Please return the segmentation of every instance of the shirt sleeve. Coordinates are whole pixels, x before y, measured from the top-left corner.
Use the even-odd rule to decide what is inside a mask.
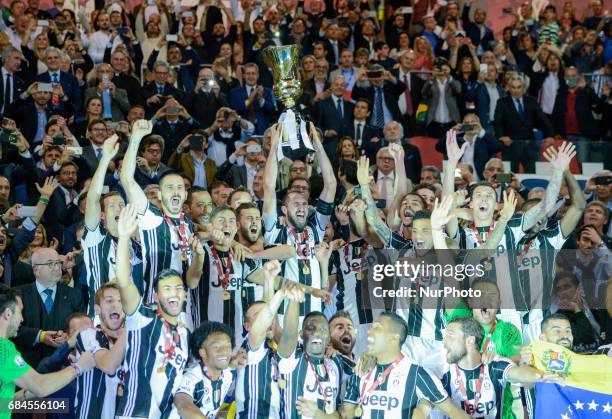
[[[153,321],[156,315],[155,310],[151,309],[151,308],[144,305],[141,298],[139,305],[135,312],[131,314],[126,316],[125,324],[128,331],[133,330],[137,330],[141,329],[145,327],[152,321]]]
[[[346,394],[344,398],[344,402],[354,404],[358,404],[359,399],[360,395],[360,377],[355,374],[350,376],[347,387]]]
[[[188,394],[191,398],[195,400],[195,392],[196,386],[200,380],[193,372],[192,369],[188,369],[182,376],[180,383],[175,393],[183,393]]]
[[[448,397],[440,380],[427,371],[427,370],[419,366],[417,373],[416,386],[419,399],[424,398],[433,403],[436,404],[443,402]],[[406,391],[411,391],[411,389],[406,389]]]
[[[0,369],[0,385],[13,382],[28,372],[31,368],[23,359],[21,355],[17,350],[14,344],[9,339],[2,338],[0,341],[0,365],[3,365]]]

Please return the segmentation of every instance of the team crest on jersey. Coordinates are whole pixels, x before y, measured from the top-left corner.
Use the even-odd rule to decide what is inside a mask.
[[[478,392],[477,391],[477,389],[478,379],[470,379],[468,382],[468,388],[474,393]]]
[[[209,391],[209,388],[205,386],[204,387],[203,391],[204,395],[208,395]]]
[[[571,365],[571,357],[565,352],[559,352],[551,349],[545,351],[541,359],[541,363],[545,370],[549,372],[553,372],[562,376],[567,376]]]
[[[27,365],[21,356],[22,355],[17,354],[15,357],[14,361],[17,366],[21,368],[25,367]]]
[[[401,374],[399,372],[394,374],[391,380],[393,386],[399,386],[400,384],[400,376]]]

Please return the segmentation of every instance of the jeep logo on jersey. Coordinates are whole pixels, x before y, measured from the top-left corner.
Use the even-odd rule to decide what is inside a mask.
[[[187,362],[187,359],[183,357],[183,355],[175,351],[169,359],[164,349],[163,345],[159,345],[157,349],[159,354],[161,354],[164,359],[164,362],[168,361],[167,362],[172,365],[177,369],[183,369]]]
[[[305,384],[305,390],[312,393],[316,393],[323,397],[327,398],[328,400],[332,400],[336,398],[337,393],[337,389],[326,383],[321,383],[321,388],[316,382],[311,385]],[[324,395],[321,390],[322,386],[325,396]]]
[[[382,409],[391,410],[399,406],[400,403],[399,398],[384,395],[380,395],[372,394],[366,398],[363,404],[365,406],[377,407]]]
[[[473,416],[476,414],[479,416],[487,416],[491,414],[495,408],[495,401],[489,401],[485,403],[478,403],[475,412],[471,403],[467,408],[463,400],[461,403],[462,408],[468,415]]]
[[[358,272],[360,269],[360,262],[358,261],[353,261],[350,266],[348,266],[346,270],[342,270],[342,274],[344,275],[348,275],[354,271]]]
[[[239,279],[233,276],[232,275],[228,283],[227,289],[237,289],[239,285]],[[219,277],[216,282],[211,282],[211,286],[214,287],[221,287],[221,282]]]

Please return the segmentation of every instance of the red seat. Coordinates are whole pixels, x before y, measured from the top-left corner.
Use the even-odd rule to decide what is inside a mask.
[[[438,140],[431,137],[417,136],[409,139],[409,142],[418,148],[420,152],[422,163],[424,165],[433,165],[439,168],[439,170],[442,170],[443,164],[443,155],[434,149]]]

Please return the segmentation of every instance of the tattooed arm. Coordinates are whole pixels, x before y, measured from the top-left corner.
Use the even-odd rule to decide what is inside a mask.
[[[366,210],[365,212],[366,220],[374,229],[376,233],[386,246],[390,245],[391,237],[391,231],[387,225],[379,216],[376,204],[371,194],[370,187],[369,163],[369,159],[365,157],[361,157],[358,163],[357,176],[361,189],[361,195],[366,204]]]

